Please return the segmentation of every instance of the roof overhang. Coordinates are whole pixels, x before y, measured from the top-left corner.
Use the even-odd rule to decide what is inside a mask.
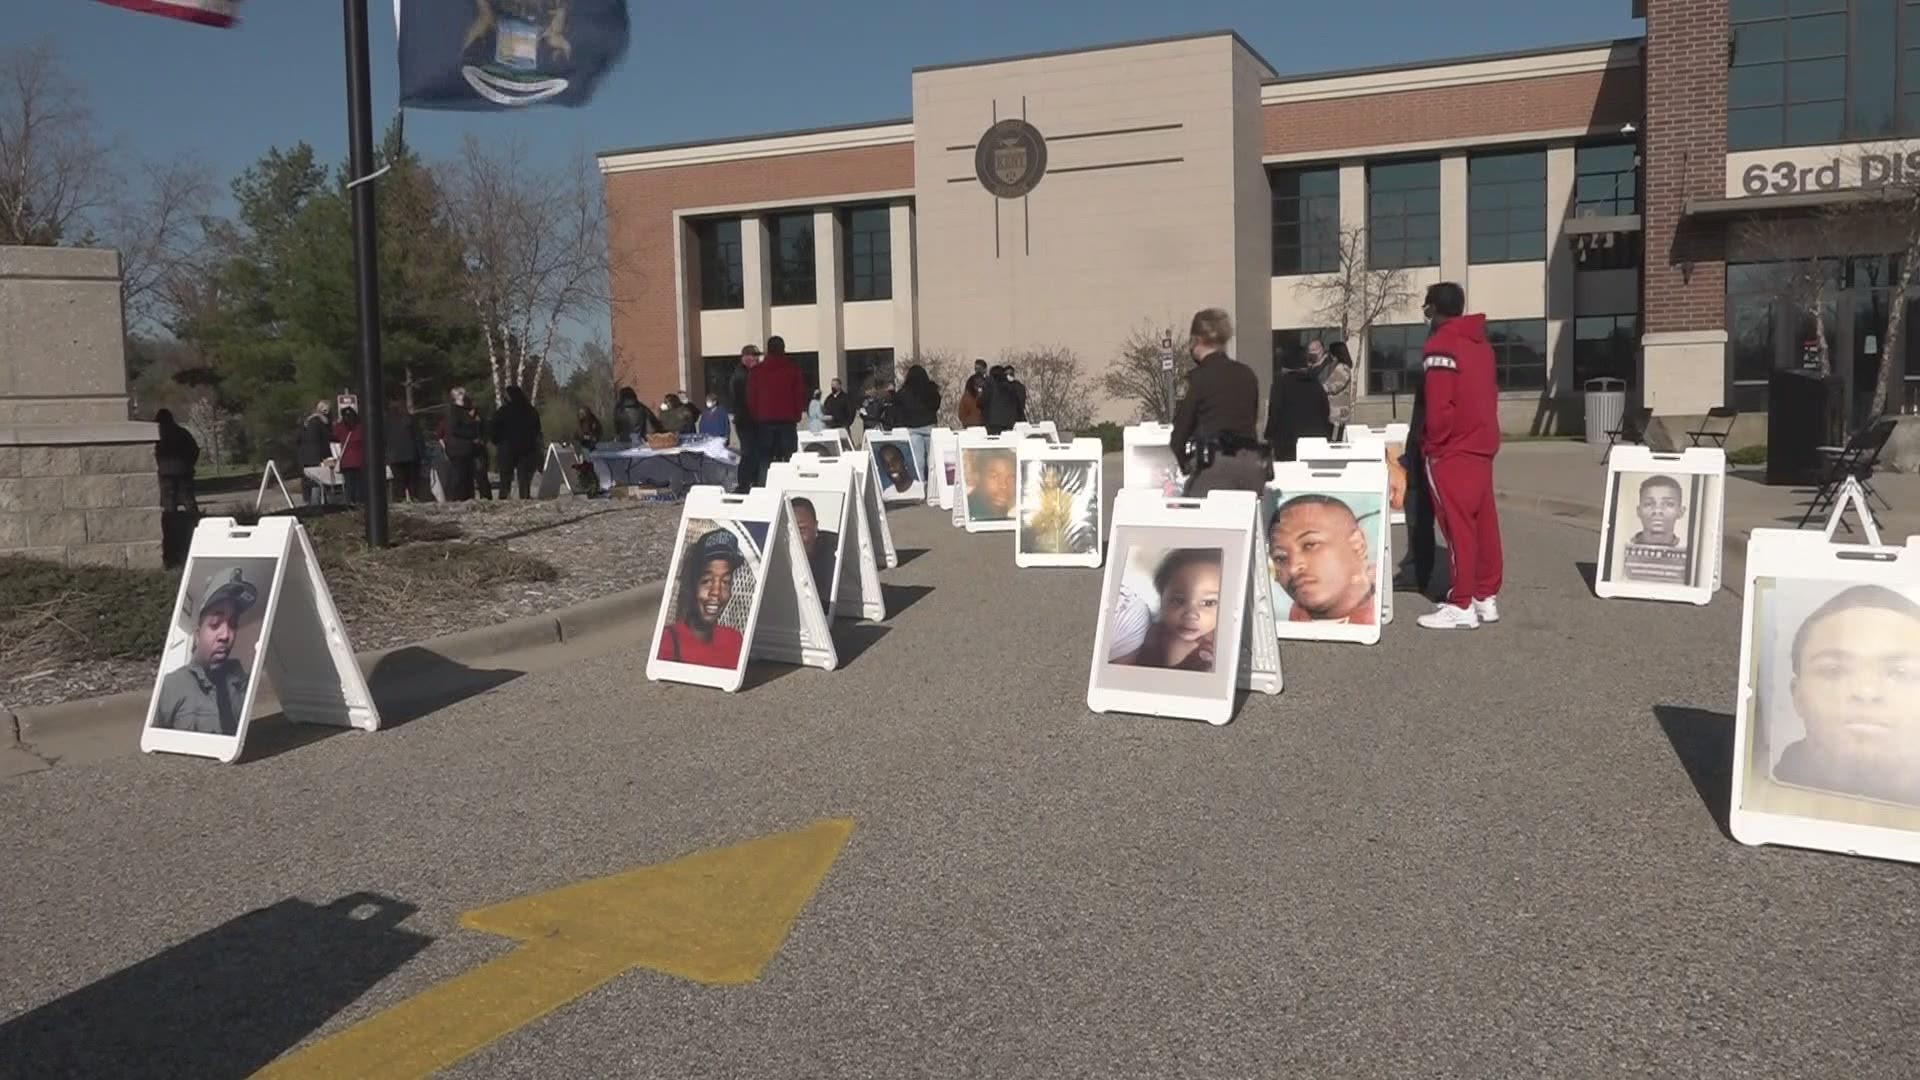
[[[1642,230],[1642,217],[1637,214],[1627,215],[1577,217],[1566,220],[1564,228],[1567,233],[1578,235],[1585,235],[1638,232]]]
[[[1684,204],[1683,216],[1691,218],[1721,218],[1745,215],[1776,214],[1838,207],[1895,204],[1906,201],[1899,192],[1875,188],[1834,190],[1717,198],[1690,197]]]

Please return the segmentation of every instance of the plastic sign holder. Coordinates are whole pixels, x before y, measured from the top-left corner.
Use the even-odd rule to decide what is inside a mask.
[[[688,490],[667,579],[667,594],[662,598],[646,666],[647,679],[713,687],[729,692],[740,690],[750,658],[833,670],[839,663],[826,616],[805,561],[804,550],[781,495],[769,486],[736,496],[719,487],[703,485]],[[714,625],[704,634],[690,623],[690,607],[707,602],[714,577],[724,581],[727,594]],[[752,575],[745,605],[737,605],[739,575],[744,568]],[[732,614],[744,606],[744,616]]]
[[[898,556],[891,531],[889,517],[873,478],[871,457],[866,450],[844,452],[839,460],[854,471],[857,489],[856,512],[864,511],[868,531],[874,542],[873,554],[876,569],[892,569],[898,565]]]
[[[562,443],[550,443],[536,485],[536,497],[547,500],[574,494],[573,479],[579,461],[571,447]]]
[[[1016,446],[1018,492],[1015,507],[1015,565],[1021,568],[1059,566],[1100,567],[1102,560],[1102,444],[1098,438],[1083,438],[1064,445],[1023,437]]]
[[[1269,607],[1255,603],[1250,578],[1256,555],[1257,496],[1250,492],[1214,492],[1204,499],[1169,499],[1151,491],[1122,489],[1116,496],[1088,686],[1088,707],[1096,713],[1119,712],[1203,721],[1218,726],[1230,721],[1237,692],[1244,688],[1278,694],[1282,684]],[[1267,642],[1248,642],[1249,633]]]
[[[1151,490],[1165,497],[1179,497],[1184,491],[1187,476],[1180,471],[1171,447],[1172,425],[1160,423],[1142,423],[1123,428],[1122,489]]]
[[[993,435],[981,430],[969,429],[960,435],[954,522],[970,533],[1011,531],[1015,529],[1018,479],[1017,448],[1024,439],[1009,432]],[[1011,473],[1009,497],[1004,517],[996,515],[986,502],[984,491],[978,499],[969,493],[970,488],[996,481],[991,476],[1002,462]]]
[[[920,465],[915,458],[912,438],[909,429],[887,429],[868,433],[865,448],[874,465],[873,480],[883,503],[888,505],[903,504],[907,505],[924,503],[926,498],[926,484],[917,476]],[[898,462],[904,469],[908,485],[903,489],[893,482],[887,467],[894,454],[899,454]]]
[[[270,457],[263,472],[254,507],[255,511],[266,512],[265,501],[270,489],[270,484],[278,489],[284,501],[284,509],[290,510],[296,505],[280,474],[274,461]]]
[[[826,583],[815,579],[816,588],[827,592],[829,617],[880,621],[888,617],[876,569],[882,560],[876,556],[876,544],[867,514],[860,512],[860,498],[852,469],[843,459],[822,460],[810,453],[799,453],[790,461],[769,466],[767,486],[785,495],[791,515],[793,497],[807,498],[814,505],[819,528],[826,532],[831,524],[837,536],[837,550],[833,558],[832,578]],[[835,502],[839,507],[837,514],[822,508]]]
[[[232,763],[242,755],[262,674],[272,686],[284,715],[295,722],[377,731],[381,719],[303,526],[292,516],[274,516],[245,527],[232,518],[204,518],[195,530],[140,742],[141,751],[201,756]],[[214,652],[223,633],[231,633],[230,651],[217,660]]]
[[[1350,615],[1338,620],[1293,621],[1291,614],[1296,605],[1276,577],[1271,560],[1255,578],[1269,588],[1278,637],[1290,639],[1378,644],[1382,627],[1393,619],[1391,527],[1386,518],[1389,500],[1385,460],[1367,453],[1346,461],[1284,462],[1274,464],[1274,476],[1261,499],[1260,534],[1270,553],[1293,557],[1293,553],[1271,551],[1276,516],[1299,496],[1318,497],[1339,504],[1305,507],[1289,513],[1318,512],[1324,527],[1335,530],[1348,529],[1347,514],[1366,539],[1365,559],[1373,577],[1370,601],[1357,622]],[[1310,576],[1334,571],[1338,564],[1317,561],[1330,557],[1301,554]],[[1325,544],[1346,545],[1351,535],[1313,535],[1301,531],[1299,538]]]
[[[801,430],[797,433],[798,452],[808,452],[816,454],[825,460],[833,460],[852,448],[850,436],[845,429],[835,428],[829,428],[816,432]]]
[[[1723,582],[1726,456],[1719,448],[1691,448],[1680,452],[1659,451],[1643,446],[1617,446],[1609,457],[1594,589],[1598,597],[1672,601],[1703,605],[1709,604]]]
[[[1391,524],[1404,525],[1406,521],[1404,499],[1406,479],[1405,472],[1398,459],[1404,454],[1411,430],[1409,422],[1391,422],[1376,429],[1362,424],[1347,424],[1343,432],[1344,438],[1349,441],[1379,440],[1385,443],[1385,457],[1389,472],[1390,486],[1397,475],[1402,483],[1402,505],[1393,509],[1391,515]]]
[[[947,428],[935,428],[932,433],[929,452],[930,460],[926,489],[927,504],[949,510],[953,508],[955,483],[949,478],[953,471],[957,471],[957,456],[958,432]]]
[[[1740,843],[1781,845],[1907,862],[1920,862],[1920,734],[1910,718],[1920,705],[1911,693],[1902,694],[1876,654],[1909,649],[1915,623],[1920,623],[1920,538],[1909,537],[1904,545],[1883,544],[1860,485],[1849,477],[1822,532],[1781,529],[1754,529],[1747,548],[1728,829]],[[1862,526],[1865,543],[1835,542],[1836,531],[1850,510]]]

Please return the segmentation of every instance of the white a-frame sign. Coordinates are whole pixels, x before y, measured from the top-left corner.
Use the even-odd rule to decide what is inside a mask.
[[[874,554],[877,568],[890,569],[898,566],[898,556],[892,535],[887,512],[875,482],[870,451],[864,450],[843,452],[840,461],[854,470],[857,488],[857,508],[863,508],[868,521],[869,530],[876,543]]]
[[[270,489],[269,484],[277,487],[284,501],[284,509],[292,509],[295,504],[278,470],[275,462],[270,458],[264,468],[254,507],[256,511],[266,512],[265,502]]]
[[[569,495],[574,494],[573,479],[578,460],[572,448],[563,443],[551,443],[537,481],[536,496],[541,499],[554,499],[564,494]]]
[[[822,460],[810,453],[798,453],[789,461],[770,465],[766,486],[783,495],[806,552],[806,564],[832,618],[885,620],[886,613],[869,516],[861,511],[853,470],[844,460]]]
[[[736,496],[716,486],[697,486],[688,491],[647,662],[647,679],[715,687],[730,692],[740,690],[749,658],[833,670],[838,662],[825,611],[810,574],[800,569],[806,562],[803,546],[781,494],[767,486]]]
[[[958,433],[950,428],[936,428],[931,432],[926,492],[928,505],[952,510],[957,467]]]
[[[142,751],[206,756],[230,763],[241,756],[264,672],[288,720],[377,731],[381,721],[304,529],[293,516],[274,516],[247,527],[230,518],[202,519],[194,534],[140,742]]]

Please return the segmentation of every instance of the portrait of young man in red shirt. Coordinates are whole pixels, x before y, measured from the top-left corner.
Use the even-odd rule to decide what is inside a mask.
[[[745,639],[740,630],[721,624],[721,618],[733,597],[736,572],[747,562],[733,533],[722,528],[705,532],[687,556],[681,570],[675,609],[675,621],[664,630],[657,656],[661,660],[724,669],[738,668]]]

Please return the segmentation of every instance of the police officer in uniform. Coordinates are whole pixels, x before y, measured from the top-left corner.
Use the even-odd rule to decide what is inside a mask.
[[[1197,498],[1215,490],[1262,491],[1269,476],[1268,462],[1257,437],[1260,391],[1257,376],[1250,368],[1227,355],[1226,346],[1234,334],[1229,314],[1220,308],[1198,311],[1191,323],[1191,354],[1196,365],[1189,375],[1188,394],[1178,407],[1169,444],[1183,472],[1189,476],[1185,494]]]
[[[190,662],[165,676],[161,684],[154,726],[173,730],[222,735],[236,735],[248,687],[248,675],[242,663],[231,655],[245,615],[259,599],[255,586],[245,581],[240,568],[223,568],[210,575],[204,584],[195,616]]]

